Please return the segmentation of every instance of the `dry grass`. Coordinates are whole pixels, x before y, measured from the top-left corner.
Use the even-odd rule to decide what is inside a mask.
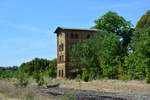
[[[0,100],[56,100],[55,98],[51,98],[44,96],[42,96],[38,90],[31,88],[18,88],[14,87],[14,85],[12,83],[8,82],[2,82],[1,80],[0,85]]]
[[[92,90],[108,92],[115,92],[131,94],[146,94],[150,95],[150,84],[147,84],[143,81],[134,81],[136,80],[130,81],[112,80],[105,80],[107,79],[101,80],[95,80],[88,82],[84,82],[82,81],[78,82],[75,80],[59,79],[55,79],[45,78],[45,83],[49,85],[52,85],[60,83],[60,86],[58,87],[66,88],[83,89],[88,90]],[[38,90],[31,88],[18,88],[14,87],[13,82],[9,81],[1,81],[0,79],[0,100],[56,100],[56,99],[51,97],[51,98],[44,96],[42,96]],[[32,78],[30,81],[30,84],[35,85],[37,85],[36,84]]]
[[[96,80],[88,82],[82,82],[84,81],[78,82],[77,82],[74,80],[61,80],[61,84],[60,87],[67,88],[83,89],[90,90],[94,90],[108,92],[117,92],[121,93],[134,94],[149,94],[150,96],[150,84],[147,84],[143,81],[138,81],[134,80],[130,81],[112,80]]]

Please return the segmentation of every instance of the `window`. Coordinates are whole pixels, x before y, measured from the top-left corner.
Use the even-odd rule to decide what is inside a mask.
[[[72,32],[71,34],[71,39],[75,38],[74,37],[74,34]]]
[[[64,61],[64,55],[62,55],[62,61]]]
[[[59,51],[61,51],[61,45],[59,45]]]
[[[58,48],[59,48],[59,51],[63,51],[64,49],[64,44],[60,44]]]
[[[61,77],[61,70],[59,70],[59,75],[57,76]]]
[[[62,78],[63,76],[63,69],[62,71]]]
[[[88,33],[87,38],[88,39],[91,37]]]
[[[64,56],[65,55],[61,55],[60,57],[59,55],[59,61],[65,61]]]
[[[59,61],[61,61],[61,56],[59,56]]]
[[[62,44],[61,46],[62,52],[64,49],[64,44]]]
[[[71,39],[78,39],[80,37],[78,36],[80,35],[76,34],[71,33]]]
[[[79,35],[77,34],[75,34],[75,38],[78,39],[79,37]]]

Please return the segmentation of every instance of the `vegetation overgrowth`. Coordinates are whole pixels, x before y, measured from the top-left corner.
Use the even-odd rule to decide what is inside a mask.
[[[77,79],[86,81],[105,78],[112,79],[132,80],[135,79],[142,80],[146,80],[147,83],[150,83],[150,19],[150,11],[147,11],[147,13],[143,15],[139,21],[138,22],[135,28],[133,26],[130,21],[124,20],[126,19],[119,15],[115,12],[110,11],[105,14],[95,21],[95,26],[91,27],[99,30],[96,34],[88,40],[82,43],[74,45],[72,49],[71,58],[71,60],[77,62],[82,65],[83,65],[83,68],[81,73],[77,75]],[[56,69],[57,61],[56,59],[50,60],[40,58],[36,58],[31,61],[23,63],[19,66],[7,67],[0,67],[0,79],[7,79],[14,78],[18,79],[17,83],[15,85],[19,87],[26,87],[28,84],[28,79],[31,78],[35,79],[38,85],[42,86],[41,85],[45,84],[44,76],[49,76],[47,77],[55,78],[56,76]]]

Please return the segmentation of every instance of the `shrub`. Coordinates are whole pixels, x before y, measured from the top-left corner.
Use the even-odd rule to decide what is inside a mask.
[[[148,71],[145,79],[146,81],[146,83],[149,83],[150,85],[150,73]]]
[[[147,81],[145,82],[150,84],[150,78],[146,78],[145,80]]]
[[[41,86],[45,83],[44,80],[42,72],[38,72],[34,73],[33,79],[34,78],[35,79],[37,84],[40,86]]]
[[[26,87],[28,84],[28,78],[27,80],[28,77],[26,73],[25,75],[25,73],[20,71],[18,74],[17,79],[18,79],[17,83],[13,84],[17,87]]]
[[[86,82],[88,82],[89,81],[89,77],[87,72],[86,74],[85,70],[82,74],[82,80]]]
[[[81,75],[79,73],[76,78],[76,81],[79,82],[81,81]]]

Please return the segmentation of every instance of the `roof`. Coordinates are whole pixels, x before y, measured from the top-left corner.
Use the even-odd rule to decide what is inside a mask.
[[[67,30],[80,31],[91,31],[95,32],[99,30],[95,29],[85,29],[73,28],[61,27],[57,27],[55,31],[53,32],[56,33],[60,30]]]

